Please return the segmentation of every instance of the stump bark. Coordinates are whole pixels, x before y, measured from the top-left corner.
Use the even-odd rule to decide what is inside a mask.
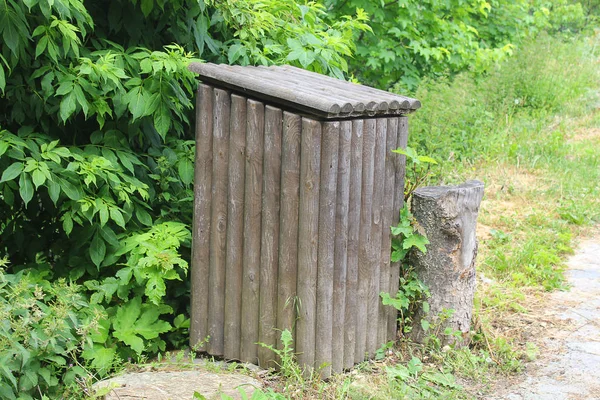
[[[432,333],[437,333],[443,344],[454,342],[458,338],[441,334],[447,326],[463,334],[465,340],[457,341],[467,344],[473,308],[473,299],[476,283],[475,263],[478,245],[476,237],[476,221],[484,190],[484,183],[472,180],[458,186],[447,186],[425,187],[418,189],[414,192],[411,206],[412,212],[422,231],[430,241],[425,254],[417,250],[411,251],[410,262],[419,277],[429,289],[431,296],[428,300],[430,311],[424,314],[422,307],[417,314],[411,336],[413,340],[419,342]],[[426,319],[430,325],[430,330],[425,331],[421,325],[421,319]],[[443,316],[445,310],[455,310],[448,319]]]

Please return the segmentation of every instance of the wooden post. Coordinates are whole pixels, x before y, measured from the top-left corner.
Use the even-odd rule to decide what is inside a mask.
[[[247,126],[246,130],[247,142],[246,148],[244,230],[242,304],[241,327],[241,340],[240,357],[241,361],[258,363],[257,343],[259,338],[259,288],[261,241],[261,225],[263,156],[264,116],[264,105],[260,102],[252,100],[247,100]]]
[[[395,155],[395,179],[394,204],[394,212],[392,221],[392,225],[397,225],[399,220],[399,211],[403,208],[404,202],[405,160],[405,155]],[[408,117],[398,117],[397,147],[405,149],[407,145],[408,135]],[[388,307],[388,340],[397,340],[397,324],[398,313],[396,309],[392,307]],[[391,264],[390,279],[390,295],[395,296],[399,287],[399,279],[400,263],[396,262]]]
[[[283,119],[281,193],[279,257],[277,327],[282,330],[288,329],[292,334],[295,338],[295,325],[297,300],[296,295],[298,260],[298,211],[300,176],[300,153],[301,117],[293,113],[283,112]],[[283,347],[278,338],[278,349]]]
[[[352,123],[352,145],[350,159],[350,181],[348,215],[348,239],[347,262],[346,297],[345,314],[344,359],[344,368],[351,368],[355,362],[356,346],[357,320],[357,303],[359,258],[360,232],[362,175],[363,132],[364,124],[364,120],[354,120]]]
[[[340,125],[337,185],[334,263],[333,292],[332,349],[332,370],[337,373],[342,372],[344,368],[344,357],[346,297],[346,292],[348,247],[348,234],[350,179],[352,136],[352,121],[343,121]]]
[[[265,115],[263,181],[262,230],[260,273],[260,304],[259,343],[270,346],[275,347],[277,342],[276,320],[277,316],[277,291],[278,273],[279,225],[281,169],[282,123],[282,110],[266,105]],[[261,345],[258,349],[259,365],[264,368],[276,366],[273,362],[274,354],[271,350]]]
[[[317,259],[319,235],[318,230],[320,180],[321,124],[317,121],[303,117],[302,122],[301,147],[300,192],[299,211],[298,270],[297,292],[299,303],[299,311],[296,334],[296,350],[298,354],[298,362],[303,366],[310,368],[314,367],[315,351],[316,298],[317,274]]]
[[[388,125],[387,130],[387,139],[385,153],[385,187],[383,201],[381,255],[380,292],[390,293],[391,289],[390,287],[391,269],[390,261],[391,253],[391,236],[390,231],[394,218],[394,214],[399,212],[394,209],[395,185],[395,164],[394,159],[397,155],[391,151],[397,148],[398,118],[389,118],[387,121]],[[382,344],[388,341],[388,306],[384,306],[380,299],[379,304],[379,318],[377,339],[378,343]]]
[[[356,311],[357,318],[356,331],[356,339],[355,362],[358,363],[364,361],[367,353],[368,311],[370,280],[370,276],[372,269],[373,242],[371,237],[373,190],[376,123],[375,119],[366,119],[364,125],[362,163],[362,182],[359,239],[358,278],[358,285]]]
[[[317,298],[315,367],[320,368],[324,366],[320,371],[322,377],[331,376],[333,317],[333,290],[335,234],[336,198],[338,167],[338,155],[340,128],[340,121],[323,123],[320,178],[319,225],[319,237],[317,275]]]
[[[244,198],[246,127],[246,98],[232,94],[231,99],[230,135],[228,189],[227,251],[226,256],[226,273],[224,329],[224,358],[229,359],[240,359],[241,321],[242,303],[243,255],[240,251],[243,247],[244,219]]]
[[[225,302],[225,275],[227,220],[227,199],[228,165],[229,131],[230,97],[227,91],[219,89],[214,89],[213,153],[212,196],[209,277],[209,289],[208,332],[210,339],[208,345],[208,351],[215,355],[223,355],[224,349],[224,324]]]
[[[207,85],[200,84],[198,88],[197,101],[197,108],[198,116],[196,122],[196,159],[194,187],[194,214],[191,280],[193,288],[191,292],[191,332],[190,343],[191,347],[201,351],[206,350],[206,339],[208,335],[208,287],[210,240],[210,222],[212,186],[212,162],[213,156],[212,147],[213,125],[213,88]]]

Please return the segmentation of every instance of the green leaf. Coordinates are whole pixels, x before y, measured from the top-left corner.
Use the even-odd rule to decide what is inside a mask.
[[[45,174],[39,169],[37,169],[33,171],[32,175],[32,179],[36,189],[41,185],[45,183],[46,179],[46,178]]]
[[[106,252],[106,245],[97,232],[94,236],[89,249],[89,253],[92,261],[98,268],[104,259]]]
[[[140,207],[136,207],[135,214],[138,220],[144,225],[148,226],[152,226],[152,218],[148,212],[142,208]]]
[[[70,234],[73,228],[73,222],[72,218],[70,214],[64,214],[63,219],[63,228],[64,232],[68,235]]]
[[[64,122],[75,112],[76,108],[76,97],[74,93],[75,92],[71,92],[65,96],[62,100],[60,104],[60,116],[63,122]]]
[[[91,367],[97,369],[101,371],[105,371],[111,368],[117,356],[116,353],[116,349],[110,347],[108,348],[101,344],[94,344],[93,346],[89,347],[82,352],[82,357],[87,360],[91,362]]]
[[[404,249],[409,249],[413,247],[417,247],[421,252],[426,253],[427,250],[425,246],[430,243],[428,239],[424,236],[419,234],[413,234],[405,239],[402,244]]]
[[[167,106],[163,102],[159,107],[157,111],[154,115],[154,122],[155,128],[160,135],[164,140],[171,126],[171,114]]]
[[[194,177],[194,170],[192,162],[186,158],[179,161],[178,165],[178,169],[179,175],[183,183],[190,185],[189,184],[193,183]]]
[[[15,178],[20,175],[24,168],[24,164],[21,162],[16,162],[12,164],[3,172],[1,179],[0,177],[0,183],[3,182],[11,180]]]
[[[141,0],[141,8],[142,12],[146,18],[152,12],[154,5],[154,0]]]
[[[126,96],[126,100],[128,104],[128,108],[132,115],[134,120],[139,118],[144,115],[144,112],[147,106],[148,99],[143,87],[139,86],[132,89],[128,92]]]
[[[421,322],[421,326],[424,332],[427,332],[429,330],[430,326],[430,324],[428,320],[422,319]]]
[[[4,90],[6,85],[6,81],[4,69],[1,64],[0,66],[0,89],[4,94]]]
[[[10,145],[6,142],[0,141],[0,156],[1,156],[8,150],[9,146]],[[1,65],[0,67],[1,69]]]
[[[165,321],[158,320],[161,312],[156,306],[142,308],[141,297],[138,296],[118,308],[113,322],[114,336],[129,346],[140,355],[145,349],[143,338],[147,340],[156,338],[162,333],[168,332],[171,328],[170,324]]]
[[[28,174],[21,174],[19,182],[19,191],[20,195],[24,202],[26,207],[33,197],[34,191],[33,185],[30,178]]]
[[[113,221],[118,225],[123,228],[125,228],[125,222],[121,212],[118,208],[114,207],[110,207],[110,216]]]
[[[66,180],[61,178],[58,178],[59,183],[61,188],[66,195],[72,200],[76,201],[80,200],[83,196],[81,189],[75,186]]]

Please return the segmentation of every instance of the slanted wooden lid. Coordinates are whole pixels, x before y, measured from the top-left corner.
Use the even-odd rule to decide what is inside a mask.
[[[237,92],[321,118],[334,119],[369,116],[389,116],[406,115],[420,108],[421,104],[418,100],[365,86],[337,79],[291,66],[274,66],[266,67],[217,65],[210,63],[190,63],[189,70],[198,74],[201,80],[214,86],[227,88]]]

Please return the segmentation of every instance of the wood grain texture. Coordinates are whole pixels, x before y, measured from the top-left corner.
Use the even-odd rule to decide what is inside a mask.
[[[345,329],[344,336],[344,368],[350,368],[354,365],[355,359],[357,323],[357,303],[359,252],[360,240],[359,239],[361,207],[362,173],[363,135],[364,120],[354,120],[352,123],[352,132],[350,162],[350,177],[348,213],[348,237],[346,283],[346,294],[344,324]]]
[[[397,225],[399,218],[399,213],[404,204],[405,161],[405,156],[398,154],[394,156],[395,162],[395,179],[394,202],[394,209],[392,225]],[[398,117],[397,147],[405,149],[408,141],[408,117]],[[397,325],[398,311],[392,307],[388,307],[388,340],[396,340],[397,336]],[[396,262],[391,264],[390,279],[390,293],[396,295],[399,285],[399,279],[400,263]]]
[[[299,364],[306,369],[307,375],[314,368],[315,352],[316,295],[317,277],[317,258],[319,237],[318,232],[320,172],[321,137],[321,124],[317,121],[303,117],[302,122],[301,147],[300,192],[299,205],[298,271],[297,294],[299,302],[299,312],[296,333],[296,348]]]
[[[231,100],[229,157],[228,192],[227,248],[226,257],[224,335],[224,358],[236,360],[240,358],[241,322],[242,290],[243,265],[244,199],[246,128],[246,98],[232,93]]]
[[[300,176],[300,154],[301,116],[284,111],[283,116],[282,161],[280,223],[279,260],[277,318],[277,327],[282,330],[288,329],[295,338],[297,272],[298,266],[298,211]],[[278,349],[283,348],[278,336]]]
[[[356,337],[355,364],[364,361],[367,351],[368,317],[368,310],[370,283],[370,279],[373,267],[372,258],[373,251],[372,230],[372,213],[373,191],[375,143],[376,119],[366,119],[364,123],[362,165],[362,175],[361,206],[359,236],[358,282],[356,313],[357,314]]]
[[[336,206],[335,231],[334,271],[333,280],[332,358],[332,369],[334,373],[341,373],[344,368],[344,358],[346,295],[347,263],[348,255],[348,221],[350,182],[352,134],[352,121],[343,121],[340,125],[338,160]]]
[[[206,350],[205,340],[208,335],[208,287],[210,240],[210,221],[212,188],[212,146],[213,124],[213,87],[201,83],[198,88],[196,106],[196,145],[194,191],[194,206],[191,278],[191,309],[190,346],[200,351]]]
[[[259,305],[261,242],[261,217],[263,176],[264,114],[264,105],[260,102],[248,99],[247,105],[246,152],[245,178],[244,221],[243,277],[242,292],[241,337],[240,359],[245,362],[258,363],[258,351],[257,344],[259,336]]]
[[[283,121],[282,110],[266,105],[265,112],[264,151],[263,174],[262,219],[262,232],[260,274],[259,343],[275,347],[277,340],[276,322],[277,312],[277,299],[279,232],[280,194],[281,172],[282,126]],[[259,346],[258,351],[259,365],[264,368],[275,367],[273,351],[263,346]]]
[[[393,219],[394,209],[395,177],[395,164],[394,159],[396,154],[391,151],[397,147],[398,118],[388,118],[387,123],[387,139],[385,153],[385,185],[383,201],[382,222],[381,256],[380,287],[381,292],[389,293],[394,297],[395,293],[390,293],[390,279],[391,272],[390,267],[391,245],[391,228]],[[379,305],[379,318],[377,340],[380,344],[384,343],[388,341],[388,309],[392,306],[384,306],[380,300]]]
[[[227,226],[228,164],[230,99],[229,92],[219,89],[214,89],[213,152],[212,197],[210,243],[209,282],[208,333],[210,337],[208,345],[208,352],[213,355],[223,355],[224,349],[225,281],[226,243]]]
[[[331,375],[332,351],[333,307],[334,252],[335,248],[336,206],[337,177],[338,173],[338,155],[340,128],[340,121],[323,122],[321,157],[319,215],[319,235],[317,281],[317,298],[315,366],[320,367],[325,365],[320,371],[321,376],[325,378]]]
[[[368,312],[367,351],[370,357],[374,357],[375,351],[384,343],[379,343],[377,337],[379,321],[380,289],[381,257],[382,221],[383,199],[385,184],[385,158],[387,127],[387,118],[378,118],[376,121],[376,138],[374,162],[374,171],[372,205],[371,241],[370,252],[371,268],[369,280],[368,301]]]

